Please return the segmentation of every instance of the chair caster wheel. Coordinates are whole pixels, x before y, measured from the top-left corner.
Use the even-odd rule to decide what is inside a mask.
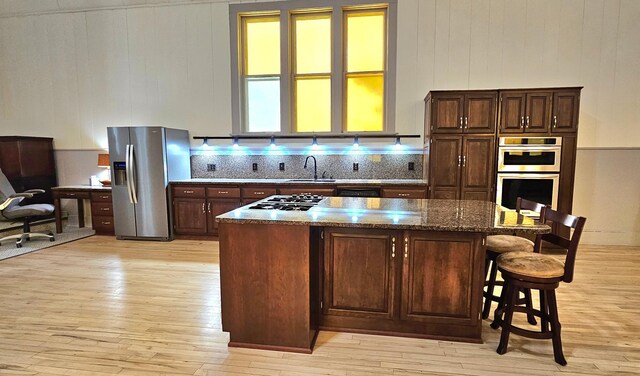
[[[52,237],[48,240],[51,242],[54,242],[55,240],[56,239]]]
[[[16,246],[18,248],[22,248],[22,244],[17,243]]]

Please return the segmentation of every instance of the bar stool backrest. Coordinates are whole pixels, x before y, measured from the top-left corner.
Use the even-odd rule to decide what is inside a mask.
[[[554,210],[548,207],[544,207],[540,218],[541,222],[551,225],[551,233],[537,235],[534,247],[537,251],[541,249],[541,245],[543,240],[567,250],[565,262],[565,270],[563,278],[563,282],[570,283],[573,279],[576,254],[581,235],[586,221],[586,217],[580,217],[562,213]],[[569,238],[565,237],[563,228],[569,228]],[[571,228],[574,231],[571,233]]]
[[[527,210],[534,211],[538,213],[541,213],[542,209],[546,206],[544,204],[518,197],[516,201],[516,210],[518,213],[522,210]]]

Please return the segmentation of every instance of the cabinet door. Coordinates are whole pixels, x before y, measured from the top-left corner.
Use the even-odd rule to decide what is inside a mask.
[[[174,228],[176,234],[182,234],[205,235],[207,230],[206,203],[204,199],[174,198],[173,202],[174,220]]]
[[[432,99],[432,133],[462,133],[464,111],[464,94],[435,94]]]
[[[553,107],[552,130],[553,133],[572,133],[577,132],[579,112],[579,100],[580,96],[579,91],[559,91],[554,93],[553,98]]]
[[[519,133],[523,132],[525,123],[526,94],[523,92],[502,92],[500,98],[501,98],[500,105],[500,133]]]
[[[207,199],[207,232],[210,234],[217,234],[218,228],[218,224],[215,220],[216,215],[217,216],[233,210],[241,206],[241,200],[237,199]]]
[[[394,259],[400,257],[399,249],[400,239],[394,232],[377,230],[347,229],[325,229],[323,314],[328,315],[335,315],[368,318],[392,318],[393,314],[394,288]]]
[[[478,93],[470,93],[465,96],[464,133],[495,133],[496,122],[497,92],[480,92]]]
[[[465,136],[463,142],[462,182],[461,187],[461,195],[462,199],[472,199],[491,200],[491,196],[492,188],[496,180],[494,174],[494,155],[495,157],[494,137],[490,136]]]
[[[533,92],[527,94],[527,104],[525,120],[525,132],[534,133],[545,133],[549,131],[549,126],[551,122],[551,108],[552,92]]]
[[[403,242],[407,242],[407,250],[403,252],[402,291],[400,316],[402,320],[425,322],[457,322],[471,325],[477,323],[482,289],[482,247],[480,234],[442,233],[408,232]]]
[[[462,136],[439,136],[433,138],[430,149],[430,167],[429,182],[433,194],[433,198],[457,198],[457,193],[459,189],[460,177],[460,171],[462,159]]]

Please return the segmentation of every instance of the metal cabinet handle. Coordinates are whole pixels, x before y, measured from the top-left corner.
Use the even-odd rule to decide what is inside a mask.
[[[464,155],[462,159],[462,167],[465,167],[466,165],[466,155]]]
[[[460,129],[464,128],[463,127],[463,118],[461,115],[459,119]]]
[[[74,197],[77,195],[74,193],[69,193],[68,196]]]
[[[404,241],[404,258],[408,258],[408,238],[405,238]]]
[[[459,155],[458,158],[458,165],[456,166],[460,167],[461,165],[461,155]]]
[[[395,254],[396,246],[395,241],[396,243],[396,239],[394,236],[392,239],[392,248],[391,257],[394,258],[395,258]]]
[[[468,118],[469,117],[465,116],[464,121],[465,123],[464,128],[467,129],[468,127]]]
[[[521,119],[520,128],[524,128],[524,116],[522,116]]]
[[[202,212],[204,215],[205,211],[205,204],[203,201],[202,206]]]
[[[553,118],[553,128],[556,128],[557,126],[557,115],[554,115]]]
[[[530,120],[529,116],[526,116],[526,119],[525,128],[528,128],[530,125]]]

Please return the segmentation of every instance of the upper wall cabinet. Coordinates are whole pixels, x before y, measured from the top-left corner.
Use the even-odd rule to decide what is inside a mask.
[[[577,132],[580,88],[567,89],[507,90],[500,91],[500,121],[499,134],[528,133],[544,134],[549,133],[573,133]]]
[[[431,114],[426,119],[428,123],[427,130],[431,133],[441,134],[450,133],[473,133],[490,134],[495,133],[496,125],[497,101],[498,95],[496,91],[466,91],[464,92],[430,92],[425,100],[427,104],[427,110]]]

